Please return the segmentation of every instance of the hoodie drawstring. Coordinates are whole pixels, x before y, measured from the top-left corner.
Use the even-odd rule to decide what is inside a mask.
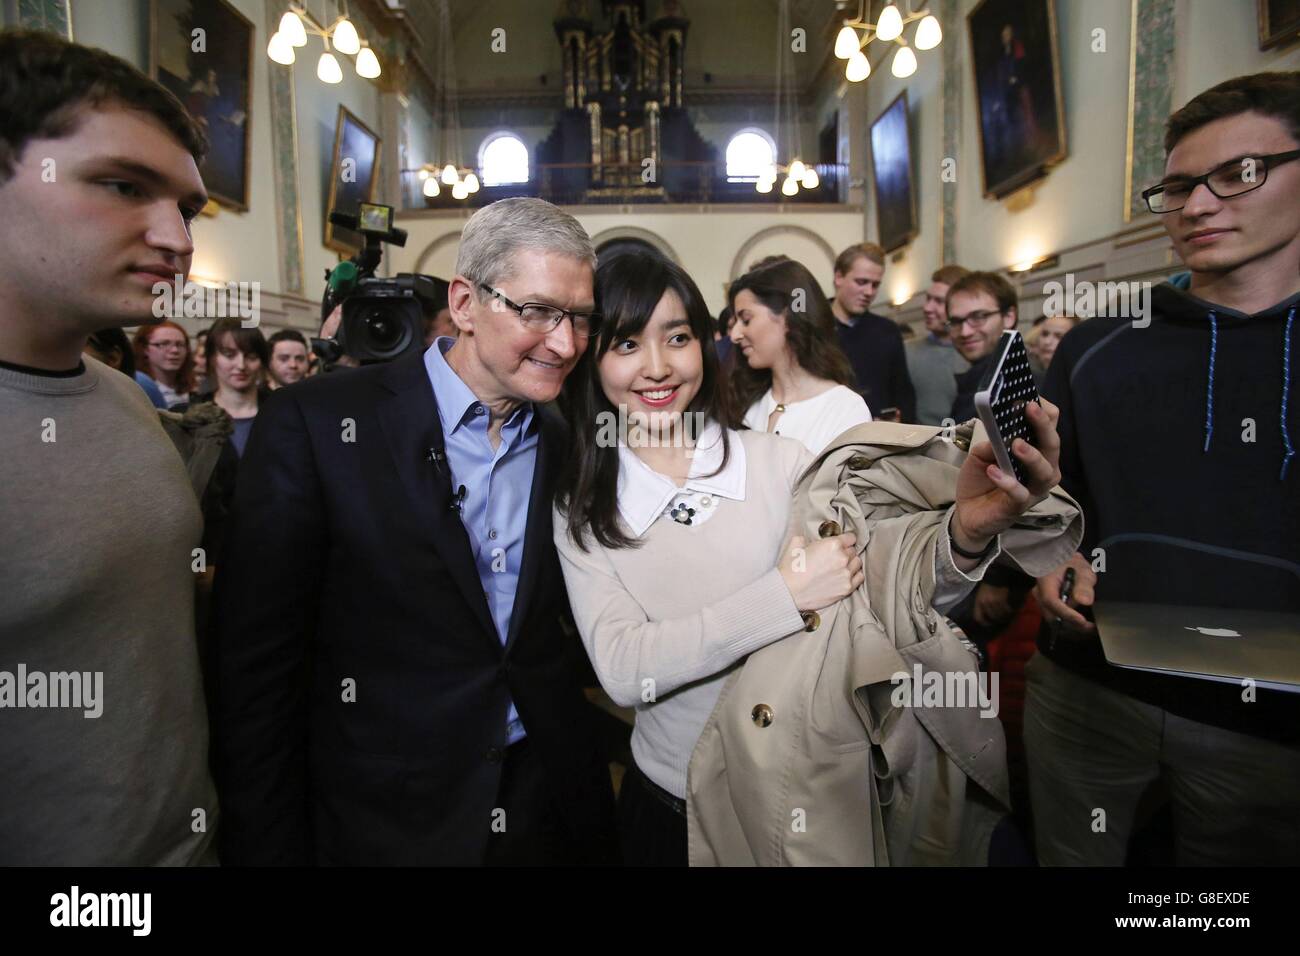
[[[1213,390],[1217,344],[1217,316],[1212,310],[1208,314],[1211,330],[1211,338],[1207,382],[1205,438],[1203,452],[1208,452],[1213,432]]]
[[[1288,422],[1289,389],[1290,381],[1290,364],[1291,334],[1297,307],[1293,305],[1290,309],[1284,331],[1283,354],[1283,373],[1281,407],[1281,425],[1284,454],[1279,480],[1285,479],[1291,459],[1295,454],[1289,433]]]

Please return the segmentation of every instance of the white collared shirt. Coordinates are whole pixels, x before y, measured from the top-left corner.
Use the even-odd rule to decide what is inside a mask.
[[[744,502],[746,483],[746,458],[744,446],[736,432],[728,431],[729,452],[726,465],[719,470],[723,457],[722,427],[711,420],[706,424],[693,451],[688,478],[682,487],[653,470],[625,444],[620,444],[617,496],[620,515],[634,536],[641,538],[655,521],[661,518],[692,526],[700,525],[715,513],[719,497]]]

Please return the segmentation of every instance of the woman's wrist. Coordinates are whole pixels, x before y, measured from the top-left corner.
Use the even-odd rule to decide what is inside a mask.
[[[949,523],[949,536],[955,553],[960,556],[975,561],[981,560],[991,548],[996,537],[995,535],[978,535],[968,532],[962,524],[960,508],[955,508]]]

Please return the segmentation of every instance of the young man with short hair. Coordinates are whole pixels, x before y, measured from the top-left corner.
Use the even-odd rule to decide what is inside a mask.
[[[856,381],[855,389],[861,394],[875,417],[912,422],[916,421],[916,396],[908,371],[902,335],[898,325],[889,319],[869,311],[883,280],[885,251],[875,243],[864,242],[848,247],[837,257],[834,269],[834,296],[832,302],[840,344],[850,361]]]
[[[917,419],[921,424],[940,425],[949,417],[957,393],[956,376],[968,369],[968,363],[954,348],[949,331],[946,308],[946,296],[951,285],[970,272],[959,265],[944,265],[933,273],[924,298],[923,311],[926,336],[907,343],[905,350],[909,374],[917,394]]]
[[[41,33],[0,30],[0,245],[7,257],[0,278],[0,499],[0,579],[5,591],[0,633],[0,865],[177,865],[214,862],[216,802],[207,762],[208,730],[194,629],[194,564],[203,524],[185,467],[139,385],[81,351],[95,330],[153,322],[153,285],[188,273],[194,248],[189,225],[207,199],[197,167],[207,149],[202,133],[173,95],[118,58]]]
[[[996,351],[1004,331],[1014,329],[1017,323],[1018,299],[1015,290],[1005,278],[992,272],[971,272],[952,283],[948,289],[945,306],[948,324],[955,349],[971,367],[956,378],[956,396],[952,403],[951,416],[957,424],[976,417],[974,395]]]
[[[1300,470],[1294,449],[1300,441],[1300,215],[1300,71],[1237,77],[1198,95],[1167,121],[1165,179],[1143,193],[1190,273],[1189,290],[1162,283],[1152,291],[1150,314],[1090,319],[1064,335],[1048,371],[1043,392],[1061,408],[1062,483],[1085,507],[1088,531],[1071,564],[1078,577],[1071,606],[1059,601],[1064,568],[1038,582],[1037,595],[1047,617],[1063,619],[1067,632],[1055,640],[1040,636],[1040,651],[1027,668],[1025,730],[1039,857],[1044,864],[1123,864],[1143,793],[1160,781],[1171,795],[1178,864],[1223,865],[1293,864],[1300,860],[1300,697],[1245,682],[1224,682],[1122,669],[1107,663],[1094,627],[1077,610],[1096,601],[1298,612],[1300,608]]]
[[[307,375],[309,349],[305,337],[298,331],[291,329],[283,329],[274,333],[269,340],[270,360],[267,366],[268,372],[268,388],[273,391],[285,386],[302,380]]]

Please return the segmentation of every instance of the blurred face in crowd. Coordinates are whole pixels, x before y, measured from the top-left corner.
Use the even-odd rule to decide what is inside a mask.
[[[465,371],[473,380],[471,386],[482,401],[550,402],[558,396],[563,382],[589,344],[586,337],[576,335],[571,318],[565,317],[549,333],[528,329],[517,312],[477,286],[477,281],[456,275],[449,294],[449,309],[459,332],[455,345],[447,352],[449,362],[458,373]],[[514,254],[513,272],[492,286],[515,304],[540,303],[575,312],[595,312],[594,273],[589,262],[568,256],[525,247]]]
[[[969,362],[974,363],[992,353],[995,349],[1003,331],[1014,328],[1016,323],[1016,308],[1011,308],[1004,314],[999,312],[997,302],[993,295],[982,291],[960,291],[952,295],[947,307],[949,322],[954,323],[964,319],[960,326],[950,324],[953,343],[960,354]]]
[[[926,291],[923,306],[924,323],[927,330],[940,339],[946,339],[950,336],[947,321],[946,300],[949,284],[933,281]]]
[[[602,390],[611,404],[628,408],[628,422],[641,424],[654,433],[676,426],[700,389],[703,378],[702,344],[692,331],[684,304],[676,292],[669,290],[664,293],[646,325],[638,334],[612,343],[598,362]]]
[[[1217,198],[1204,183],[1194,188],[1182,209],[1161,216],[1180,258],[1193,273],[1225,273],[1284,251],[1291,270],[1300,255],[1300,218],[1294,211],[1300,208],[1300,161],[1293,161],[1268,168],[1262,186],[1228,199]],[[1300,147],[1282,121],[1250,111],[1215,120],[1183,136],[1166,160],[1165,181],[1177,176],[1199,176],[1229,162],[1241,163],[1242,158],[1291,151]]]
[[[843,309],[850,314],[858,314],[866,311],[874,300],[879,290],[885,270],[883,265],[874,262],[865,256],[859,256],[847,273],[834,273],[835,298]]]
[[[451,313],[449,308],[444,307],[438,311],[432,320],[426,323],[425,337],[424,342],[426,348],[440,337],[455,337],[457,333],[456,327],[451,318]]]
[[[72,334],[101,328],[155,323],[153,284],[167,282],[169,295],[176,274],[188,275],[193,248],[189,225],[207,199],[194,159],[160,121],[141,111],[106,103],[94,109],[86,108],[74,130],[61,138],[29,140],[15,165],[13,175],[0,186],[0,248],[5,249],[6,265],[0,284],[8,307]],[[59,277],[75,276],[77,281],[60,281]]]
[[[238,348],[231,335],[227,331],[217,344],[213,363],[219,389],[228,392],[245,392],[256,388],[263,368],[261,359],[254,353],[245,353]]]
[[[1074,326],[1070,319],[1060,316],[1056,316],[1047,319],[1039,326],[1034,348],[1034,352],[1044,367],[1049,366],[1059,343],[1061,339]]]
[[[730,337],[734,344],[741,352],[752,369],[771,369],[789,361],[790,352],[787,343],[787,326],[784,313],[775,313],[748,289],[739,291],[734,299],[735,320],[731,327]]]
[[[188,353],[188,336],[183,332],[170,326],[163,326],[152,331],[149,337],[147,348],[147,355],[151,368],[161,380],[170,383],[174,381]]]
[[[275,386],[283,386],[295,383],[305,377],[308,363],[307,348],[299,341],[283,340],[275,343],[272,352],[269,373]]]
[[[201,380],[206,377],[206,344],[207,331],[199,333],[195,338],[194,363],[194,367],[196,378]]]

